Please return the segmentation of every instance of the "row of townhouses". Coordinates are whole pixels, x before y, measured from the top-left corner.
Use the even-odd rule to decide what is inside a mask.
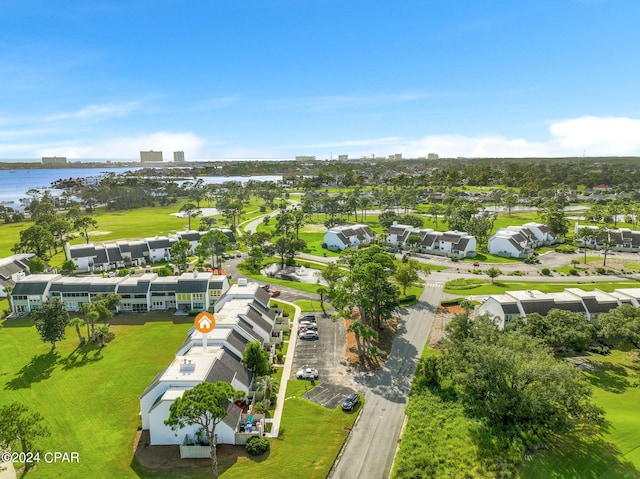
[[[640,252],[640,231],[636,231],[626,228],[608,229],[606,239],[610,246],[610,250],[621,252]],[[594,249],[601,249],[604,247],[603,238],[596,235],[595,232],[599,231],[599,228],[595,226],[580,226],[577,221],[574,226],[574,234],[577,240],[579,246]],[[594,236],[583,236],[580,231],[583,229],[594,231]]]
[[[180,240],[187,240],[190,244],[190,250],[192,255],[200,240],[207,232],[203,231],[186,231],[166,236],[159,236],[132,241],[121,241],[95,245],[91,243],[87,244],[74,245],[66,244],[67,258],[73,261],[78,271],[105,271],[130,265],[139,266],[164,260],[169,261],[171,257],[171,247]],[[235,237],[232,231],[228,229],[220,229],[229,239],[231,244],[235,244]]]
[[[567,288],[563,292],[553,293],[545,293],[537,290],[513,291],[498,295],[491,295],[477,308],[476,313],[480,315],[487,313],[493,318],[501,329],[509,322],[519,317],[524,317],[534,312],[544,316],[554,309],[559,309],[572,312],[578,312],[584,314],[589,321],[596,321],[600,314],[606,313],[623,304],[631,304],[636,307],[640,307],[640,288],[617,289],[611,293],[607,293],[600,290],[586,291],[576,288]]]
[[[29,260],[35,256],[35,255],[31,253],[25,254],[18,254],[3,258],[0,258],[0,297],[7,297],[7,288],[13,288],[16,282],[30,273]]]
[[[439,232],[429,229],[421,229],[408,225],[404,225],[394,222],[388,231],[386,238],[386,244],[397,246],[418,248],[419,252],[448,257],[459,258],[472,257],[476,255],[476,238],[464,232],[455,231]]]
[[[149,430],[151,445],[180,445],[181,457],[209,457],[209,447],[197,447],[198,426],[190,426],[175,432],[163,423],[168,417],[171,404],[186,391],[205,381],[210,382],[224,381],[229,383],[237,390],[243,391],[250,400],[255,390],[253,373],[245,368],[241,361],[243,352],[249,342],[258,341],[274,355],[274,345],[282,341],[282,331],[289,328],[288,318],[283,318],[281,314],[271,307],[269,294],[256,283],[250,283],[241,278],[237,285],[232,285],[215,305],[214,314],[216,323],[213,331],[205,335],[192,328],[170,364],[156,376],[140,397],[140,410],[143,430]],[[241,404],[229,402],[227,406],[227,415],[216,428],[217,444],[245,444],[250,437],[263,434],[265,430],[264,416],[255,414]]]
[[[141,275],[107,278],[100,276],[84,276],[72,277],[59,274],[32,274],[18,280],[10,294],[12,315],[21,316],[39,308],[49,297],[59,297],[69,311],[78,311],[83,303],[89,302],[98,295],[118,294],[121,298],[121,304],[118,308],[122,311],[145,312],[153,310],[204,311],[212,308],[221,297],[230,288],[226,275],[215,275],[209,272],[193,272],[175,276],[160,277],[154,273],[145,273]]]
[[[533,253],[534,249],[542,246],[555,244],[561,241],[546,225],[534,222],[530,222],[520,226],[510,226],[497,230],[495,234],[490,237],[487,243],[488,252],[494,255],[517,258],[527,258]]]

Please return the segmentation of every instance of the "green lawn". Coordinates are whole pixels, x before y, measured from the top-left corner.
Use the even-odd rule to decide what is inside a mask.
[[[299,301],[295,301],[295,304],[299,306],[301,308],[302,312],[321,312],[322,310],[321,306],[319,301],[303,300],[297,300]]]
[[[560,292],[567,288],[579,288],[586,291],[591,291],[595,289],[599,289],[606,292],[611,292],[616,289],[621,288],[629,288],[640,287],[640,282],[632,280],[624,281],[598,282],[557,282],[497,281],[492,285],[489,279],[472,278],[467,280],[455,280],[446,283],[444,290],[447,293],[464,296],[469,295],[479,295],[502,294],[511,290],[538,290],[544,292]]]
[[[191,325],[192,318],[176,319],[171,316],[152,313],[133,316],[132,324],[112,326],[116,337],[103,349],[92,346],[78,350],[75,330],[70,328],[55,352],[51,353],[49,345],[41,342],[30,319],[6,320],[0,323],[0,389],[0,405],[18,400],[45,417],[52,436],[40,440],[38,444],[46,451],[79,452],[80,464],[41,464],[27,477],[40,478],[76,478],[99,477],[132,478],[210,478],[210,469],[206,467],[185,470],[159,471],[145,471],[133,460],[133,443],[139,423],[139,396],[156,375],[171,361]],[[220,463],[223,478],[259,477],[264,478],[325,478],[346,437],[346,428],[353,425],[357,414],[345,414],[340,408],[329,410],[298,397],[311,386],[309,381],[289,381],[280,438],[273,440],[271,452],[263,458],[239,458],[230,463]],[[300,444],[313,453],[300,455]],[[114,322],[121,323],[124,316],[117,316]]]
[[[608,426],[603,434],[594,434],[589,431],[580,431],[567,437],[562,437],[552,443],[550,449],[534,455],[523,466],[519,477],[523,479],[554,478],[581,479],[640,479],[640,390],[640,363],[633,363],[627,353],[614,350],[610,356],[588,355],[590,360],[600,364],[594,373],[586,373],[594,388],[594,402],[605,410]]]
[[[1,404],[18,401],[43,415],[52,435],[38,442],[44,451],[77,451],[80,456],[80,464],[41,464],[28,477],[41,478],[59,477],[72,478],[96,477],[96,471],[109,471],[109,477],[137,477],[131,468],[134,440],[139,421],[139,397],[158,372],[171,361],[191,325],[191,318],[180,321],[167,318],[157,322],[158,315],[144,315],[151,320],[142,325],[142,316],[137,317],[139,325],[113,326],[115,337],[104,350],[93,345],[82,349],[76,349],[78,341],[75,331],[71,327],[67,332],[67,339],[61,342],[56,351],[50,353],[50,345],[42,342],[29,319],[3,321],[0,331],[0,374]]]

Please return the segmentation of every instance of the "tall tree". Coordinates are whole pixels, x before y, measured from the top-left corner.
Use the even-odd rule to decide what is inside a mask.
[[[89,243],[89,229],[97,228],[97,221],[92,217],[87,215],[83,215],[74,220],[73,227],[74,225],[74,229],[81,231],[81,236],[84,236],[87,244]]]
[[[38,225],[33,225],[19,232],[20,241],[13,246],[12,251],[16,253],[33,253],[40,258],[46,261],[50,256],[50,249],[55,240],[51,232],[42,226]]]
[[[216,426],[222,421],[227,414],[227,407],[235,400],[244,397],[244,393],[235,389],[228,383],[220,381],[215,383],[203,382],[185,392],[171,404],[169,418],[164,422],[174,430],[181,429],[187,426],[196,425],[200,426],[206,434],[211,448],[211,463],[213,478],[218,479],[217,447],[215,437]]]
[[[180,211],[182,213],[188,218],[188,230],[191,230],[191,219],[200,215],[202,212],[197,205],[193,203],[187,202],[181,206]]]
[[[403,263],[398,266],[394,276],[399,285],[402,287],[402,294],[406,296],[406,289],[415,282],[419,280],[418,269],[418,264],[415,260],[411,260],[406,263]]]
[[[539,216],[546,225],[559,237],[564,237],[569,230],[569,222],[566,217],[562,205],[554,201],[549,201],[542,204],[538,212]]]
[[[56,297],[52,297],[43,303],[41,308],[31,312],[32,317],[43,342],[50,342],[52,346],[52,352],[56,347],[56,342],[65,338],[65,329],[69,322],[69,314],[64,304],[60,298]]]
[[[208,231],[205,235],[203,235],[196,249],[198,254],[204,256],[210,256],[211,260],[212,268],[218,268],[220,271],[220,257],[224,252],[230,248],[231,244],[227,235],[218,229]]]
[[[82,334],[80,328],[86,325],[86,322],[82,319],[78,317],[74,317],[69,321],[69,325],[74,327],[78,336],[79,340],[79,345],[82,345],[85,341],[85,339]]]
[[[263,376],[269,374],[271,367],[268,354],[262,347],[261,343],[258,341],[250,341],[246,346],[243,352],[242,362],[248,370],[252,371],[258,376]]]
[[[606,313],[601,314],[598,318],[598,325],[600,329],[600,333],[606,341],[616,346],[624,345],[627,342],[632,344],[636,349],[640,349],[640,309],[628,304],[624,304]]]
[[[171,247],[171,258],[175,260],[179,265],[181,270],[184,271],[186,268],[187,261],[189,254],[191,246],[190,242],[185,239],[181,239],[173,244]]]
[[[41,437],[48,437],[50,434],[47,428],[43,423],[45,418],[37,412],[31,412],[25,405],[18,402],[14,402],[4,406],[0,407],[0,451],[11,448],[15,450],[19,444],[21,449],[24,454],[37,452],[36,440]],[[31,467],[31,463],[26,462],[25,465],[25,472]]]

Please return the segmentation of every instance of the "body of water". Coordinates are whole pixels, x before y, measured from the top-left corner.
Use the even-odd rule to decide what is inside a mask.
[[[123,173],[127,171],[137,171],[138,168],[115,167],[111,168],[99,167],[101,168],[67,168],[0,170],[0,201],[4,205],[16,209],[20,207],[20,198],[27,198],[27,191],[34,189],[44,190],[51,187],[52,183],[59,179],[78,178],[88,178],[99,177],[106,173]],[[201,178],[208,184],[223,183],[227,181],[239,181],[243,183],[249,180],[264,181],[274,181],[281,180],[282,176],[230,176],[224,177],[206,176]],[[51,190],[53,195],[59,194],[60,190]]]

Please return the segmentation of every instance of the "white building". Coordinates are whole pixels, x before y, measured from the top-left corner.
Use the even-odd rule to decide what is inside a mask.
[[[488,314],[493,318],[501,329],[509,322],[518,317],[524,317],[535,312],[545,317],[552,309],[557,309],[584,314],[589,321],[596,321],[600,314],[608,312],[625,303],[638,307],[640,303],[640,289],[622,289],[616,290],[612,293],[607,293],[600,290],[586,291],[576,288],[568,288],[561,292],[553,293],[545,293],[537,290],[511,291],[504,294],[489,296],[476,311],[477,315]]]
[[[330,228],[324,236],[324,242],[328,250],[337,250],[341,251],[347,248],[352,247],[369,244],[374,241],[375,235],[368,225],[358,224],[357,225],[347,226],[337,226]]]
[[[458,258],[472,257],[476,255],[476,238],[464,232],[455,231],[439,232],[429,229],[420,229],[409,225],[405,225],[394,223],[389,229],[387,233],[387,244],[402,247],[406,247],[417,248],[420,252],[437,255]],[[410,239],[411,237],[415,238],[415,244]]]
[[[534,249],[544,245],[552,245],[561,241],[546,225],[534,222],[530,222],[520,226],[510,226],[500,229],[488,239],[487,248],[489,253],[499,256],[518,258],[526,258],[533,253]]]

